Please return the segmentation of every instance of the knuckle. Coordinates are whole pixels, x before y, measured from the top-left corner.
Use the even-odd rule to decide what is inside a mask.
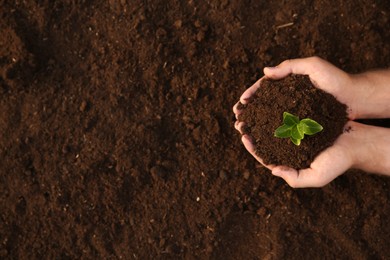
[[[289,179],[285,178],[285,180],[290,187],[293,188],[297,188],[299,187],[297,182],[292,179]]]
[[[292,59],[286,59],[288,60],[284,60],[279,66],[285,66],[291,63]]]
[[[322,180],[320,181],[318,181],[315,186],[316,187],[320,188],[325,186],[326,184],[327,186],[327,182]]]
[[[322,61],[322,59],[321,58],[317,56],[314,56],[309,58],[311,62],[313,62],[315,64],[321,63]]]

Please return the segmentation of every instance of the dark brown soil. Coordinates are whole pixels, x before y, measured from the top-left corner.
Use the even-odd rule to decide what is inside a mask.
[[[0,259],[208,259],[377,259],[390,257],[390,179],[357,171],[343,175],[322,189],[295,190],[260,166],[244,149],[233,126],[234,118],[231,108],[245,89],[262,76],[261,71],[264,66],[276,65],[283,59],[319,55],[351,73],[390,65],[390,7],[387,1],[318,1],[237,1],[110,0],[106,1],[0,1]],[[278,27],[292,22],[290,26]]]
[[[265,164],[284,165],[297,169],[308,168],[316,156],[322,151],[333,144],[339,135],[343,132],[343,128],[348,120],[347,115],[347,107],[339,102],[332,95],[314,87],[308,76],[296,75],[292,75],[280,80],[274,80],[266,79],[262,81],[262,86],[255,94],[252,101],[248,105],[242,106],[243,113],[239,115],[239,120],[246,123],[243,129],[244,134],[252,136],[256,146],[256,154],[263,160]],[[323,126],[323,130],[315,135],[309,136],[305,136],[300,145],[296,146],[287,138],[283,139],[274,137],[274,130],[283,124],[283,112],[288,112],[299,117],[300,119],[309,118],[314,120]]]

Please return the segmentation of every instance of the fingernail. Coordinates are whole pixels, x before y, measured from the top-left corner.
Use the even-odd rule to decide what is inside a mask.
[[[264,67],[270,70],[272,70],[276,69],[276,67]]]

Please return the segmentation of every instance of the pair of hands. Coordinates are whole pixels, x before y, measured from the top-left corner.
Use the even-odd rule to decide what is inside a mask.
[[[344,72],[326,61],[316,57],[310,57],[310,58],[287,60],[275,67],[268,67],[264,68],[264,77],[259,80],[244,92],[241,96],[239,102],[233,106],[233,111],[237,118],[241,112],[238,108],[239,103],[246,104],[250,101],[253,94],[257,91],[261,91],[261,83],[264,78],[278,79],[283,78],[290,74],[301,74],[309,76],[314,86],[331,94],[339,101],[347,105],[348,109],[348,117],[350,120],[344,128],[349,130],[344,132],[338,138],[332,146],[326,149],[317,156],[310,166],[310,168],[298,170],[284,166],[276,165],[265,165],[261,159],[255,153],[255,147],[250,136],[246,135],[242,135],[242,141],[245,147],[259,162],[272,171],[273,175],[283,178],[291,187],[320,187],[327,184],[350,168],[354,167],[369,170],[371,170],[368,160],[373,156],[369,148],[371,138],[375,138],[375,132],[369,131],[371,127],[352,121],[365,113],[364,97],[359,96],[360,92],[354,88],[356,82],[354,76]],[[236,121],[235,128],[242,134],[241,130],[245,122]]]

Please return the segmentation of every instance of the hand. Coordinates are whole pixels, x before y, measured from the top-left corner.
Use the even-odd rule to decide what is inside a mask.
[[[357,118],[356,108],[360,103],[364,103],[359,97],[355,95],[352,89],[355,83],[352,76],[336,67],[323,59],[316,57],[312,57],[308,58],[287,60],[275,67],[268,67],[264,68],[264,77],[259,80],[244,92],[241,96],[239,102],[246,105],[250,100],[252,96],[261,86],[261,81],[265,78],[275,79],[280,79],[285,77],[292,73],[297,74],[308,75],[314,86],[331,94],[339,101],[347,105],[348,109],[348,117],[352,120]],[[234,107],[234,112],[237,116],[240,112],[237,108],[238,102]]]
[[[345,131],[335,142],[332,146],[326,149],[316,157],[308,169],[296,170],[285,166],[265,165],[261,159],[255,153],[255,147],[249,135],[242,135],[242,141],[245,147],[258,161],[271,170],[274,175],[283,178],[291,187],[319,187],[325,185],[344,172],[348,169],[353,166],[356,157],[353,152],[361,131],[356,130],[360,128],[360,124],[349,121],[345,128],[350,131]],[[351,120],[356,118],[355,106],[356,98],[351,90],[352,82],[352,77],[348,74],[337,68],[331,64],[317,57],[283,61],[278,67],[264,69],[265,76],[259,80],[242,94],[239,102],[232,108],[237,118],[241,112],[238,105],[240,103],[245,104],[249,103],[253,95],[261,86],[261,82],[264,78],[279,79],[285,77],[291,73],[308,75],[314,86],[331,94],[337,99],[348,106],[348,116]],[[236,121],[235,126],[238,131],[242,134],[241,130],[245,122]]]

